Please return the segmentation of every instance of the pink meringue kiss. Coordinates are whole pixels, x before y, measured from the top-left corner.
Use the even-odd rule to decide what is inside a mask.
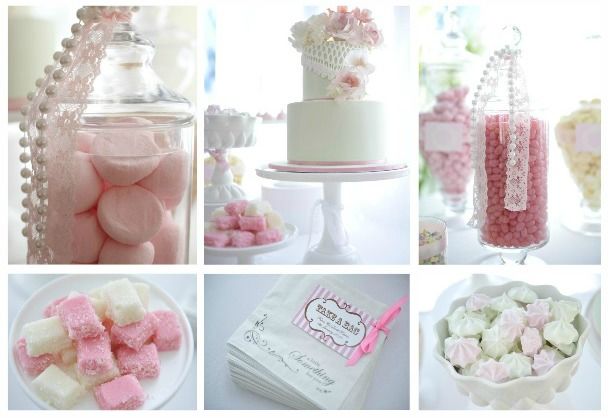
[[[479,340],[474,338],[450,337],[445,339],[445,355],[452,365],[458,366],[464,368],[473,363],[478,359],[482,351],[479,345]]]
[[[527,322],[524,311],[520,308],[513,308],[505,310],[501,313],[499,321],[499,327],[504,338],[514,341],[521,337]]]
[[[543,329],[544,325],[551,320],[551,316],[550,307],[548,303],[542,300],[538,299],[534,303],[526,305],[526,315],[528,326],[539,329]]]
[[[537,354],[542,347],[543,341],[539,330],[535,328],[527,327],[526,326],[520,339],[522,350],[524,354],[532,357]]]
[[[479,367],[475,373],[475,376],[488,380],[495,383],[500,383],[505,381],[509,379],[510,375],[508,367],[505,364],[492,359],[482,363]]]
[[[540,376],[545,374],[556,364],[564,358],[558,351],[551,349],[543,349],[539,353],[534,355],[534,359],[532,367],[535,374]]]
[[[467,310],[472,311],[478,311],[485,308],[485,307],[489,306],[492,299],[491,297],[485,294],[479,293],[475,293],[469,297],[469,298],[466,302],[466,306]]]

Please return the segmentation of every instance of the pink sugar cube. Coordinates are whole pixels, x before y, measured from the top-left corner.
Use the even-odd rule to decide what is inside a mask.
[[[125,346],[119,347],[116,352],[117,356],[117,361],[121,374],[132,374],[139,379],[159,377],[160,366],[157,348],[154,343],[144,345],[139,351],[137,351]]]
[[[136,322],[123,326],[115,324],[111,327],[111,341],[113,345],[125,345],[135,350],[140,350],[140,349],[146,341],[154,335],[159,321],[156,316],[151,313],[147,313],[141,321]]]
[[[244,216],[239,218],[239,226],[240,230],[245,231],[249,231],[258,232],[262,231],[266,229],[266,221],[264,216]]]
[[[255,245],[255,236],[252,232],[244,231],[234,231],[231,235],[231,247],[247,247]]]
[[[68,333],[69,339],[78,339],[94,337],[102,333],[105,330],[95,312],[95,310],[88,296],[84,295],[76,295],[76,296],[68,298],[62,302],[57,306],[58,315],[64,327]]]
[[[109,382],[101,384],[95,388],[94,393],[95,399],[102,410],[132,410],[141,407],[144,403],[146,396],[137,378],[128,374],[114,379]]]
[[[281,241],[283,236],[281,232],[277,229],[267,229],[267,230],[256,233],[256,245],[262,245],[269,244]]]
[[[248,204],[248,200],[237,200],[227,203],[224,208],[224,209],[229,215],[238,216],[243,215],[246,208]]]
[[[204,243],[206,246],[219,247],[226,247],[231,241],[230,235],[224,232],[216,232],[206,232],[204,235]]]
[[[176,313],[172,311],[156,311],[152,313],[157,317],[158,321],[159,320],[153,341],[159,351],[165,351],[176,350],[180,348],[182,335],[181,328]]]
[[[54,363],[56,357],[51,354],[44,354],[39,356],[33,357],[27,354],[25,338],[20,338],[16,343],[14,350],[18,362],[23,370],[30,376],[36,376],[43,372],[47,367]]]
[[[47,318],[58,315],[57,308],[61,303],[67,299],[67,297],[62,297],[53,301],[48,305],[44,308],[43,313],[44,318]]]
[[[238,228],[239,224],[239,216],[227,215],[225,216],[219,216],[214,219],[215,224],[217,229],[222,230],[233,230]]]
[[[106,372],[113,367],[113,360],[110,339],[108,333],[104,332],[95,337],[81,339],[76,341],[77,368],[85,375],[95,375]]]

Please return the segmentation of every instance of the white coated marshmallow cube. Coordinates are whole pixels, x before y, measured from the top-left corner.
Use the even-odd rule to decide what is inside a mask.
[[[72,346],[72,343],[58,316],[51,317],[31,322],[24,325],[23,329],[23,333],[26,343],[26,350],[28,355],[33,357],[48,353],[55,354],[63,350]]]
[[[32,382],[32,386],[37,394],[45,401],[57,409],[69,409],[75,405],[78,400],[85,392],[82,386],[76,380],[72,378],[55,365],[51,365],[37,377]]]
[[[121,375],[116,363],[113,359],[113,366],[108,371],[96,374],[97,375],[89,375],[82,373],[78,367],[76,369],[76,377],[80,383],[84,388],[89,390],[94,387],[107,382]]]
[[[104,288],[104,294],[107,305],[107,316],[116,324],[121,326],[130,324],[142,320],[145,315],[145,309],[141,301],[137,291],[131,282],[126,278],[108,283]]]
[[[141,302],[145,309],[148,309],[149,299],[149,294],[150,288],[148,284],[140,282],[135,282],[137,283],[133,283],[133,285],[137,292]]]
[[[260,200],[254,200],[249,202],[245,210],[244,215],[247,216],[262,216],[272,211],[270,203],[266,201]]]

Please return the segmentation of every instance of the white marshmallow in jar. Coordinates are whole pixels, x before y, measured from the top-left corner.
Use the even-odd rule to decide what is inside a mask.
[[[583,197],[583,203],[592,211],[600,210],[601,196],[601,104],[600,99],[594,99],[590,101],[582,101],[578,109],[561,118],[555,128],[555,134],[558,145],[561,150],[566,164]]]
[[[62,43],[64,50],[54,54],[55,63],[34,94],[30,109],[40,102],[48,103],[46,116],[26,112],[25,121],[37,116],[45,122],[26,129],[25,138],[32,157],[31,191],[24,201],[26,226],[23,231],[28,241],[28,263],[173,264],[187,263],[191,200],[193,125],[194,118],[191,103],[165,87],[150,66],[154,53],[151,42],[139,36],[130,23],[131,8],[85,7],[79,11],[79,22],[72,27],[73,37]],[[63,77],[53,77],[60,70]],[[88,47],[94,52],[83,54]],[[89,69],[87,81],[83,75]]]

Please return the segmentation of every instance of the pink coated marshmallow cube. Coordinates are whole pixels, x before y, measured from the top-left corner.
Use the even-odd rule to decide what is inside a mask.
[[[264,216],[244,216],[239,218],[239,226],[240,230],[245,231],[259,232],[266,229],[266,221]]]
[[[215,224],[217,229],[222,230],[233,230],[239,228],[239,216],[227,215],[225,216],[219,216],[214,219]]]
[[[243,215],[246,208],[248,204],[248,200],[237,200],[227,203],[224,208],[224,209],[229,215],[238,216]]]
[[[150,378],[154,378],[159,376],[160,369],[160,365],[157,348],[154,343],[150,343],[143,346],[137,351],[125,346],[119,347],[116,351],[117,357],[117,361],[121,374],[133,374],[137,379]]]
[[[252,232],[246,231],[234,231],[231,235],[231,246],[240,248],[253,246],[255,243],[255,236]]]
[[[130,374],[118,377],[106,383],[101,384],[95,388],[94,395],[97,402],[101,409],[106,410],[131,410],[136,409],[142,406],[146,398],[145,394],[137,378]]]
[[[54,363],[56,357],[50,354],[45,354],[34,357],[27,354],[25,338],[20,338],[16,343],[14,350],[15,350],[15,355],[20,366],[29,376],[36,376],[43,372],[47,367]]]
[[[256,245],[264,245],[273,243],[281,241],[283,236],[281,232],[277,229],[267,229],[256,234]]]
[[[180,348],[182,336],[181,328],[176,313],[172,311],[156,311],[152,313],[159,320],[157,326],[153,341],[159,351],[167,351],[176,350]]]
[[[86,375],[95,375],[106,372],[112,368],[114,364],[112,355],[110,339],[109,335],[105,332],[95,337],[81,339],[76,341],[76,346],[77,366],[80,372]]]
[[[154,335],[158,325],[159,321],[156,316],[151,313],[147,313],[141,321],[122,326],[115,324],[111,327],[111,343],[114,345],[125,345],[135,350],[140,350],[144,343]]]
[[[80,294],[73,297],[68,298],[62,302],[57,307],[58,316],[67,332],[70,339],[76,340],[86,338],[94,337],[104,332],[104,328],[97,316],[94,308],[88,296]]]
[[[204,244],[207,246],[217,247],[220,248],[225,247],[230,244],[231,239],[229,234],[225,232],[219,231],[213,231],[211,232],[206,232],[204,235]]]
[[[57,309],[60,304],[68,298],[66,297],[62,297],[53,301],[48,305],[44,308],[43,313],[44,318],[47,318],[58,315],[58,313]]]

